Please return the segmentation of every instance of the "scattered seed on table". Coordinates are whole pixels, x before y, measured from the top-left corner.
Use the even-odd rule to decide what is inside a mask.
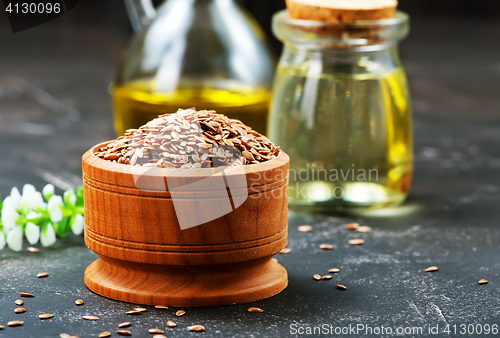
[[[205,327],[201,325],[193,325],[188,327],[188,331],[193,332],[201,332],[205,330]]]
[[[15,304],[19,306],[23,305],[25,303],[23,301],[18,299],[18,300],[15,301]]]
[[[363,245],[365,241],[362,239],[352,239],[347,242],[351,245]]]
[[[482,279],[478,281],[478,284],[486,284],[489,282],[485,279]]]
[[[177,325],[178,324],[172,321],[167,321],[166,326],[169,327],[176,327]]]
[[[39,317],[41,319],[48,319],[53,317],[53,314],[49,314],[48,313],[44,314],[40,314]]]
[[[312,226],[308,225],[300,225],[302,226],[298,226],[298,228],[297,228],[299,232],[311,232],[313,230]]]
[[[104,338],[109,337],[111,336],[111,332],[109,331],[105,331],[101,333],[100,333],[98,337],[100,338]]]
[[[133,334],[130,331],[126,330],[117,330],[116,332],[120,335],[126,336],[130,336]]]
[[[2,325],[0,325],[0,330],[3,330],[5,327]]]
[[[34,295],[29,293],[21,292],[20,291],[20,296],[23,297],[27,297],[31,298],[35,296]]]
[[[347,287],[343,285],[339,284],[336,285],[338,289],[343,290],[347,290]]]
[[[41,272],[43,273],[38,273],[37,276],[38,278],[42,278],[50,276],[49,275],[49,273],[47,272]]]
[[[29,247],[28,246],[27,251],[33,253],[38,253],[39,251],[39,249],[34,247]]]
[[[331,268],[330,270],[329,268],[329,273],[338,273],[339,271],[339,269],[337,268]]]
[[[314,274],[313,277],[315,280],[321,280],[322,276],[318,274]]]
[[[345,225],[345,229],[350,230],[355,230],[359,228],[359,224],[357,223],[350,223]]]
[[[364,225],[365,226],[359,226],[357,230],[358,232],[363,233],[368,233],[372,231],[372,228],[368,226]]]
[[[19,326],[23,325],[24,322],[22,321],[10,321],[6,324],[11,327],[17,326]]]
[[[133,315],[137,315],[142,313],[142,311],[136,310],[130,310],[132,311],[127,311],[126,314]]]
[[[257,313],[264,312],[264,310],[260,308],[256,307],[251,307],[247,309],[248,312],[253,313]]]
[[[323,280],[327,280],[332,279],[332,276],[330,275],[326,275],[322,277]]]
[[[169,309],[169,307],[164,305],[156,305],[155,308],[160,309]]]
[[[174,314],[179,317],[180,316],[184,315],[186,312],[183,310],[179,310]]]
[[[436,266],[433,266],[429,267],[424,271],[429,272],[433,272],[438,271],[438,267]]]
[[[152,337],[154,338],[167,338],[165,335],[161,334],[157,334]]]
[[[287,254],[291,252],[291,248],[287,248],[287,247],[279,251],[280,254]]]
[[[145,308],[138,307],[133,309],[136,311],[145,312],[148,310]]]
[[[13,311],[16,313],[22,313],[26,312],[26,308],[17,308]]]
[[[118,326],[118,328],[123,328],[131,326],[131,322],[122,322],[124,323],[120,323]]]
[[[99,320],[99,317],[95,316],[87,315],[81,317],[86,320],[95,321]]]
[[[164,332],[164,330],[159,329],[155,328],[151,328],[147,330],[149,331],[148,332],[152,334],[163,334]]]
[[[83,305],[84,303],[85,302],[81,299],[77,299],[75,302],[76,305]]]
[[[325,250],[331,250],[335,247],[333,245],[329,244],[320,244],[319,247],[320,249]]]

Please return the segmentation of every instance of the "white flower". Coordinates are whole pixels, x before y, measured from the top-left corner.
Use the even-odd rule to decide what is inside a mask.
[[[17,208],[19,208],[19,204],[21,197],[21,195],[19,191],[16,187],[13,187],[11,191],[11,192],[10,196],[14,204]]]
[[[77,215],[73,217],[71,221],[71,228],[72,232],[76,235],[80,235],[83,231],[84,227],[84,217],[80,214],[75,214]]]
[[[21,226],[16,226],[8,232],[7,238],[6,240],[7,244],[11,250],[16,251],[21,251],[22,249],[23,237],[23,227]]]
[[[75,193],[72,189],[68,189],[70,190],[65,191],[64,196],[64,200],[67,205],[69,205],[74,206],[76,202],[77,198]]]
[[[50,215],[51,221],[55,223],[60,222],[63,218],[63,213],[61,209],[62,208],[64,204],[62,198],[59,196],[55,195],[50,198],[50,199],[48,203],[48,208],[47,208]]]
[[[35,187],[27,183],[23,188],[23,193],[21,197],[19,202],[19,206],[25,214],[29,213],[31,210],[35,210],[41,208],[45,208],[45,204],[41,193],[36,191]]]
[[[40,227],[34,224],[35,223],[28,222],[26,225],[25,231],[25,235],[29,243],[32,245],[36,244],[39,240],[40,236]]]
[[[15,196],[13,197],[12,195],[5,198],[3,205],[1,214],[1,218],[4,228],[4,233],[8,235],[9,231],[15,227],[17,221],[21,216],[17,211],[19,208],[19,204],[20,194],[19,199]]]
[[[0,250],[4,250],[2,249],[4,248],[6,243],[5,242],[5,238],[3,232],[0,232]]]
[[[41,231],[40,240],[41,244],[45,247],[46,247],[50,246],[56,242],[56,236],[55,232],[51,223],[46,223],[48,224],[44,225]]]
[[[48,184],[43,188],[42,193],[46,201],[49,201],[51,197],[55,194],[55,190],[54,185],[50,184]]]

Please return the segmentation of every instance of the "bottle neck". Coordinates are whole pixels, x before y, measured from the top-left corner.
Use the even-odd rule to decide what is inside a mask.
[[[322,49],[308,48],[290,43],[285,43],[284,48],[280,62],[280,67],[295,69],[300,72],[301,69],[313,67],[313,69],[321,68],[321,73],[327,73],[374,74],[384,74],[392,72],[401,66],[397,45],[393,45],[383,49],[367,51],[363,51],[348,49]]]

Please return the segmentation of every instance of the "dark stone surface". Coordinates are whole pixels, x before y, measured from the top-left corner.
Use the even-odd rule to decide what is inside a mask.
[[[500,137],[499,107],[500,103],[500,45],[494,42],[500,30],[498,22],[414,21],[412,34],[402,45],[402,56],[410,78],[415,110],[415,178],[410,198],[402,207],[356,218],[290,213],[290,254],[276,256],[289,272],[289,287],[276,297],[250,304],[263,308],[265,312],[256,314],[245,312],[249,305],[186,309],[187,314],[179,318],[174,317],[175,309],[159,310],[153,308],[136,318],[124,314],[134,306],[106,299],[91,293],[83,283],[84,268],[97,257],[84,246],[82,237],[71,236],[37,254],[12,252],[7,249],[0,252],[0,326],[11,320],[24,320],[25,326],[0,330],[0,337],[57,337],[62,331],[84,337],[95,337],[104,330],[115,331],[119,322],[132,321],[131,332],[138,337],[150,336],[145,330],[151,327],[165,328],[166,320],[175,320],[180,326],[166,330],[167,337],[288,337],[292,323],[301,327],[328,324],[338,328],[362,324],[372,327],[423,327],[423,334],[406,335],[416,337],[481,336],[477,334],[444,334],[445,325],[478,324],[500,325],[500,231],[498,221],[500,217],[500,151],[497,145]],[[81,155],[94,144],[113,138],[110,99],[107,88],[130,30],[104,21],[76,24],[65,17],[35,29],[13,35],[4,22],[0,24],[0,193],[5,197],[12,187],[32,183],[40,189],[50,180],[62,189],[81,183]],[[374,228],[370,234],[357,234],[343,229],[343,224],[355,220]],[[14,314],[15,301],[21,291],[33,293],[37,297],[25,300],[26,314]],[[313,281],[312,274],[326,274],[334,266],[341,270],[328,281]],[[185,327],[194,324],[206,325],[206,333],[189,333]],[[313,233],[298,233],[297,225],[313,224]],[[365,238],[364,246],[351,246],[346,243],[350,238]],[[322,251],[317,248],[320,243],[334,243],[336,250]],[[96,315],[102,319],[96,322],[83,321],[81,315]],[[54,312],[54,318],[42,322],[37,315]],[[425,273],[425,267],[439,265],[439,272]],[[440,335],[433,335],[427,330],[439,324]],[[35,274],[44,271],[51,273],[48,278],[38,279]],[[73,304],[78,297],[84,299],[85,305],[78,307]],[[336,290],[336,283],[347,285],[347,291]],[[488,285],[476,284],[481,277],[490,280]],[[338,337],[357,335],[333,334]]]

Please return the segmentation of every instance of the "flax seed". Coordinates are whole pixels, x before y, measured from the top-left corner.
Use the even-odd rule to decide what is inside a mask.
[[[151,328],[147,330],[149,331],[148,332],[152,334],[163,334],[164,332],[164,330],[159,329],[155,328]]]
[[[11,327],[17,326],[19,326],[23,325],[24,322],[22,321],[10,321],[6,324]]]
[[[347,242],[351,245],[362,245],[364,244],[364,240],[362,239],[352,239]]]
[[[135,130],[127,130],[125,135],[111,142],[97,150],[94,155],[102,159],[123,164],[150,167],[154,166],[166,168],[210,168],[220,164],[231,166],[240,166],[268,161],[277,157],[280,153],[280,148],[275,146],[269,139],[253,130],[239,121],[230,119],[213,111],[195,111],[191,109],[184,110],[180,109],[176,114],[168,114],[162,115]]]
[[[75,302],[75,304],[79,306],[79,305],[83,305],[84,303],[85,302],[81,299],[77,299]]]
[[[335,247],[333,245],[327,244],[320,244],[319,247],[320,249],[325,250],[331,250]]]
[[[329,269],[329,273],[338,273],[339,271],[339,269],[337,268],[331,268],[333,269]]]
[[[131,326],[131,322],[122,322],[124,323],[120,323],[118,326],[118,328],[123,328]]]
[[[18,299],[18,300],[15,301],[15,304],[19,306],[23,305],[25,303],[23,301]]]
[[[62,338],[68,338],[72,336],[66,333],[61,333],[59,337]]]
[[[172,321],[167,321],[166,326],[169,327],[176,327],[177,325],[178,324]]]
[[[120,335],[126,336],[130,336],[132,335],[131,331],[127,330],[117,330],[116,332]]]
[[[251,307],[247,309],[248,312],[253,313],[257,313],[264,312],[264,310],[260,308],[256,307]]]
[[[33,247],[29,247],[28,246],[27,251],[33,253],[38,253],[40,250],[37,248]]]
[[[37,276],[38,278],[42,278],[50,276],[49,275],[49,274],[48,272],[44,272],[42,273],[38,273]]]
[[[287,247],[279,251],[280,254],[287,254],[291,252],[291,248],[287,248]]]
[[[160,305],[156,305],[155,308],[160,309],[169,309],[169,307],[168,306]]]
[[[34,297],[34,295],[29,293],[21,292],[20,291],[20,296],[23,297],[30,298]]]
[[[205,327],[201,325],[193,325],[188,327],[188,331],[193,332],[201,332],[205,330]]]
[[[26,308],[17,308],[13,311],[17,314],[26,312]]]
[[[489,282],[485,279],[482,279],[478,281],[478,284],[486,284]]]
[[[429,272],[433,272],[438,271],[438,267],[436,266],[433,266],[429,267],[424,271]]]
[[[83,318],[83,319],[91,321],[95,321],[99,320],[99,317],[96,316],[86,315],[81,317]]]
[[[343,285],[339,284],[337,284],[336,287],[341,290],[347,290],[347,287]]]
[[[299,232],[305,232],[303,233],[310,232],[313,230],[312,226],[308,225],[300,225],[302,226],[298,226],[298,228],[297,228]]]
[[[48,319],[53,317],[53,314],[42,314],[38,316],[40,317],[38,318],[43,319]]]
[[[161,334],[156,334],[158,335],[154,335],[153,338],[167,338],[165,335]]]
[[[132,311],[127,311],[126,314],[133,315],[137,315],[142,313],[142,311],[134,310],[130,310]]]
[[[358,232],[363,233],[368,233],[372,231],[372,228],[368,226],[359,226],[359,228],[357,230]]]
[[[180,316],[184,315],[186,312],[183,310],[180,310],[176,311],[175,315],[179,317]]]
[[[358,223],[349,223],[349,224],[344,225],[345,229],[350,230],[356,230],[360,227]]]
[[[323,280],[327,280],[332,279],[332,276],[330,275],[326,275],[322,277]]]
[[[321,280],[322,276],[318,274],[314,274],[313,277],[315,280]]]
[[[101,333],[100,333],[98,337],[101,338],[106,338],[111,336],[111,332],[109,331],[105,331]]]
[[[145,308],[138,307],[133,309],[136,311],[145,312],[148,310]]]

